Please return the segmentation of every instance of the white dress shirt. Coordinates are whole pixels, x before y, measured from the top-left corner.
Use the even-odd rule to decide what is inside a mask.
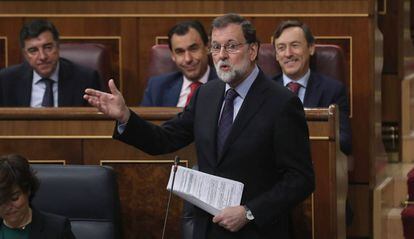
[[[177,107],[185,107],[187,100],[188,95],[190,94],[191,90],[190,86],[193,81],[189,80],[187,77],[183,76],[183,82],[179,98],[177,105]],[[208,80],[209,75],[210,71],[210,66],[208,66],[206,71],[202,77],[198,80],[200,83],[205,84]]]
[[[41,81],[42,77],[35,71],[33,69],[33,73],[32,88],[30,106],[33,107],[42,107],[42,103],[44,94],[46,89],[46,85],[45,82]],[[54,107],[58,107],[58,80],[59,64],[58,64],[55,70],[49,78],[50,79],[54,81],[53,88],[54,103]]]
[[[289,77],[284,74],[283,75],[283,84],[286,88],[290,82],[295,82],[300,84],[301,86],[298,93],[298,96],[303,104],[306,90],[310,75],[310,69],[308,69],[307,73],[301,78],[300,79],[295,81],[295,80],[290,79]]]

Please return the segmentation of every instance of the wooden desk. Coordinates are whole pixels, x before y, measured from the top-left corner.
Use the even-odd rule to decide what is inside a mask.
[[[111,138],[115,123],[92,108],[70,108],[48,109],[14,108],[1,108],[0,113],[0,154],[18,153],[25,156],[33,163],[92,164],[112,166],[118,174],[118,178],[124,238],[160,238],[164,216],[164,212],[168,194],[165,189],[171,164],[175,155],[180,155],[183,166],[191,166],[196,162],[193,144],[175,153],[156,156],[152,156],[115,140]],[[338,125],[337,110],[334,106],[328,109],[307,109],[306,112],[310,133],[312,153],[316,174],[316,192],[294,211],[297,238],[314,238],[320,239],[345,238],[345,218],[344,213],[347,184],[347,173],[346,160],[339,150],[338,139]],[[158,124],[172,117],[181,110],[176,108],[137,108],[132,109],[144,118]],[[172,202],[172,208],[166,234],[171,238],[179,238],[180,232],[180,220],[182,201],[175,197]]]

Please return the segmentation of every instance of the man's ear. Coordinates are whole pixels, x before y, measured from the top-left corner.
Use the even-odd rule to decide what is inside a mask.
[[[173,52],[171,52],[171,58],[174,63],[176,62],[176,58]]]
[[[253,61],[256,59],[257,59],[259,46],[258,47],[258,43],[250,43],[249,48],[249,52],[250,60]]]
[[[309,52],[311,56],[313,56],[315,51],[315,44],[313,43],[309,45]]]

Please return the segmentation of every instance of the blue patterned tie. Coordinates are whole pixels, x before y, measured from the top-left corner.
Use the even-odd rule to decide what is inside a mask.
[[[233,123],[234,107],[233,103],[234,99],[238,96],[238,94],[235,90],[231,88],[226,93],[225,100],[224,98],[225,103],[224,106],[219,123],[218,127],[217,138],[217,152],[219,156],[221,155],[224,144],[226,140],[231,129]]]
[[[46,87],[45,86],[45,90],[42,102],[42,106],[45,107],[53,107],[54,105],[53,87],[53,85],[54,81],[50,79],[46,78],[42,78],[42,82],[44,82]]]

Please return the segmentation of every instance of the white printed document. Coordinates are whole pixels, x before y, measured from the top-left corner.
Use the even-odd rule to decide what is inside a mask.
[[[244,184],[240,182],[212,175],[180,166],[178,166],[173,189],[173,193],[187,201],[208,212],[213,215],[216,215],[223,209],[230,206],[236,206],[240,205]],[[167,187],[167,190],[171,191],[171,187],[173,178],[173,165]]]

